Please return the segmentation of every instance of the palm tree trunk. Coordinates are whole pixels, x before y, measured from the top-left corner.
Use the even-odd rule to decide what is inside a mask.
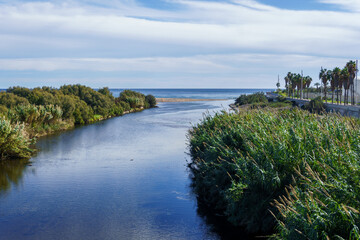
[[[340,95],[339,103],[341,106],[342,94],[342,88],[341,91],[339,95]]]
[[[344,89],[344,105],[346,105],[346,89]]]

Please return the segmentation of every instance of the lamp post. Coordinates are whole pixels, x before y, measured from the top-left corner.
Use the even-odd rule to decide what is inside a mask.
[[[355,82],[355,92],[354,90],[355,98],[355,103],[353,104],[357,105],[358,101],[358,86],[357,88],[358,82],[358,73],[357,75],[358,69],[358,60],[356,60],[356,64],[355,75],[356,73]]]

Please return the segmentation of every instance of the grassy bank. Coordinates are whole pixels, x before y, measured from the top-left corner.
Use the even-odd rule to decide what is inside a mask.
[[[296,108],[283,110],[266,108],[241,111],[237,114],[220,113],[213,116],[206,116],[201,123],[194,127],[189,133],[190,149],[192,160],[189,164],[193,177],[193,188],[200,201],[226,217],[231,224],[244,227],[250,232],[263,235],[268,234],[277,239],[359,239],[360,217],[359,213],[360,199],[360,124],[357,120],[331,115],[316,115]]]
[[[144,109],[156,106],[156,99],[151,95],[146,96],[140,93],[134,91],[128,90],[123,91],[119,97],[113,97],[108,88],[103,88],[96,91],[89,87],[78,85],[65,85],[58,89],[46,87],[31,89],[20,87],[14,87],[10,88],[5,92],[0,92],[0,160],[17,159],[29,158],[34,150],[31,147],[37,137],[68,129],[78,125],[88,124],[109,118]]]

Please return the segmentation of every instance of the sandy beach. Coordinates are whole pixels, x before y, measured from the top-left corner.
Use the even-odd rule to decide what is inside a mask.
[[[228,99],[200,99],[184,98],[156,98],[157,102],[185,102],[202,101],[224,101]]]

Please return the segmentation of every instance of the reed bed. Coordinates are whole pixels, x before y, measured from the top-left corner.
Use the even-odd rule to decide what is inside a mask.
[[[360,216],[358,211],[360,204],[360,164],[359,160],[360,148],[360,124],[358,120],[332,115],[318,115],[294,108],[289,110],[275,110],[259,109],[243,111],[237,114],[219,113],[212,116],[208,115],[189,132],[189,147],[192,158],[189,167],[192,173],[194,192],[198,195],[198,200],[212,208],[219,214],[225,215],[233,225],[245,227],[249,232],[273,235],[274,239],[359,239]]]

